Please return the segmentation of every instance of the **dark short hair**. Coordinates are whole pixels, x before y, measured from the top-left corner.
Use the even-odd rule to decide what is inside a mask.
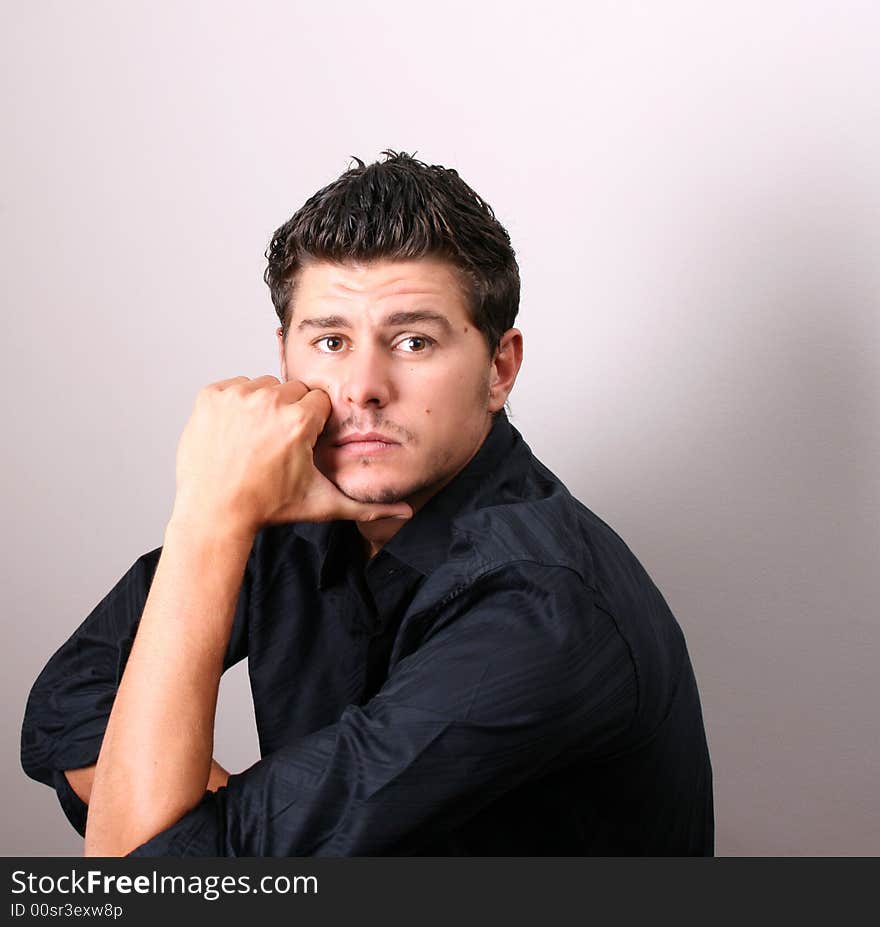
[[[264,276],[286,338],[297,271],[311,260],[366,262],[377,258],[400,259],[439,257],[447,260],[460,272],[474,325],[483,333],[492,357],[503,333],[513,326],[519,305],[520,284],[519,271],[508,233],[495,217],[492,208],[465,183],[454,169],[427,165],[404,152],[384,151],[385,160],[366,165],[360,159],[336,180],[313,195],[286,223],[276,230],[265,253],[268,263]]]

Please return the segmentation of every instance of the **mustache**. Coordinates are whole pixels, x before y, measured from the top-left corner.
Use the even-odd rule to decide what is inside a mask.
[[[403,426],[382,417],[363,418],[353,415],[337,423],[329,421],[320,437],[321,440],[332,441],[347,434],[377,432],[396,438],[401,439],[401,443],[415,440],[415,434]]]

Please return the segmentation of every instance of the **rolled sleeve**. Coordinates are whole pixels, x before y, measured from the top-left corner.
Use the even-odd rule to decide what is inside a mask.
[[[62,646],[52,656],[33,685],[26,704],[21,733],[21,765],[28,776],[55,789],[62,809],[73,827],[84,837],[88,806],[75,793],[64,775],[65,770],[82,768],[96,763],[114,700],[134,639],[161,551],[157,549],[140,557]],[[246,587],[242,589],[224,668],[228,668],[246,655]]]

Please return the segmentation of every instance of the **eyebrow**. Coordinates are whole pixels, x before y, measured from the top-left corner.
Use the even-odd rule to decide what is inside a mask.
[[[386,317],[382,323],[383,327],[393,327],[417,323],[430,322],[437,323],[448,332],[452,331],[451,322],[444,316],[435,312],[423,310],[395,312]],[[345,317],[337,315],[309,318],[301,320],[297,326],[297,330],[301,331],[307,328],[325,329],[342,328],[352,328],[351,324]]]

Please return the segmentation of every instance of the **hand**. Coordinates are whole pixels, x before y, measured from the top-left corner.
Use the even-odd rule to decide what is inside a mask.
[[[387,517],[409,518],[413,512],[407,504],[365,504],[348,498],[314,466],[313,449],[333,407],[326,392],[311,389],[297,381],[280,382],[274,375],[250,379],[242,376],[212,384],[199,391],[193,413],[180,439],[177,456],[177,490],[172,521],[216,531],[219,527],[238,536],[251,537],[265,524],[293,521],[323,521],[339,519],[369,521]]]

